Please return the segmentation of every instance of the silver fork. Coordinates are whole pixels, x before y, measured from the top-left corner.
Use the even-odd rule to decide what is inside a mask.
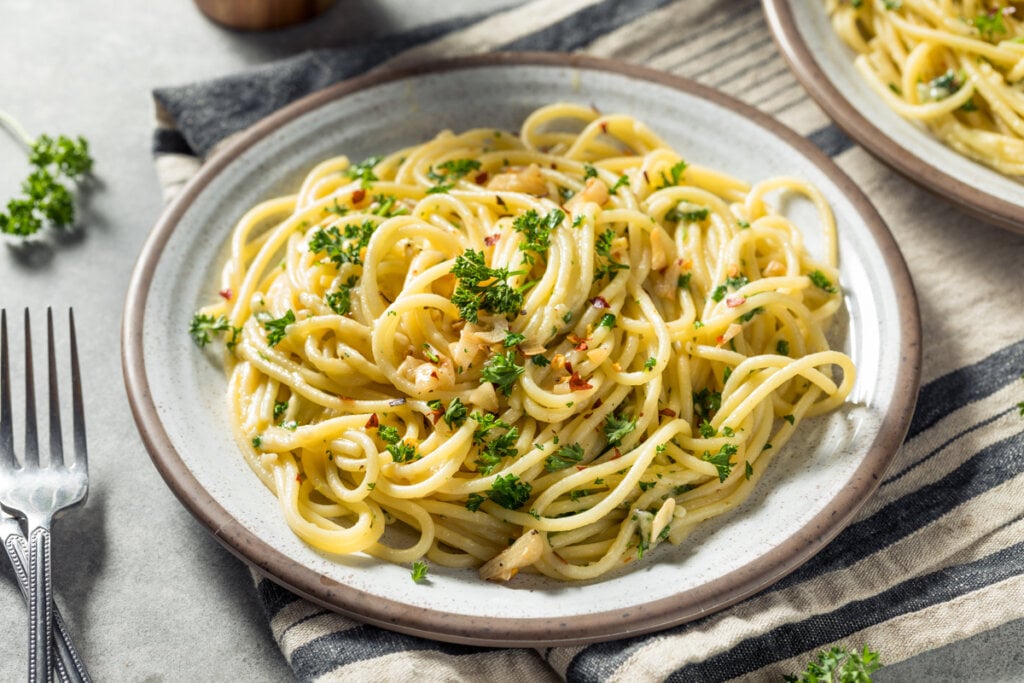
[[[69,310],[69,324],[71,357],[74,458],[68,466],[64,461],[52,312],[47,310],[50,429],[50,457],[45,465],[40,464],[36,423],[34,380],[29,310],[25,310],[25,439],[22,462],[18,463],[14,453],[6,311],[0,311],[0,507],[24,521],[29,542],[29,681],[48,683],[52,680],[53,662],[53,614],[50,525],[56,514],[84,501],[88,486],[87,462],[84,417],[73,313]]]

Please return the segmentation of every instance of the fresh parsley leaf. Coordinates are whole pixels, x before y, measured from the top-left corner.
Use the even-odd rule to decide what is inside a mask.
[[[458,308],[463,319],[474,323],[478,322],[478,311],[483,310],[512,317],[518,315],[522,307],[524,298],[522,291],[511,286],[506,280],[511,275],[516,274],[504,268],[491,268],[486,265],[484,253],[470,249],[457,257],[451,271],[459,280],[451,299]]]
[[[628,188],[630,186],[629,179],[627,175],[623,174],[618,178],[616,182],[612,187],[610,191],[613,195],[619,188],[624,186]]]
[[[835,285],[819,270],[816,270],[811,273],[808,276],[813,284],[828,293],[834,293],[838,291]]]
[[[496,478],[488,494],[489,499],[506,509],[515,510],[520,508],[525,504],[532,494],[532,486],[527,482],[522,482],[516,474],[507,474]]]
[[[323,253],[336,265],[340,266],[347,263],[358,265],[362,264],[361,250],[368,245],[371,236],[377,226],[373,220],[367,219],[360,224],[347,224],[341,231],[336,225],[326,229],[319,229],[312,235],[308,244],[309,251],[314,254]]]
[[[730,459],[738,451],[737,446],[730,444],[724,444],[717,453],[713,455],[708,451],[704,452],[702,459],[714,465],[717,469],[720,482],[724,482],[731,472],[733,465]]]
[[[615,326],[617,319],[616,314],[606,313],[601,318],[599,322],[599,327],[604,327],[611,328]]]
[[[559,209],[554,209],[542,219],[535,209],[530,209],[516,218],[513,223],[513,228],[518,232],[524,235],[524,241],[520,244],[519,249],[525,252],[524,259],[527,263],[534,264],[534,254],[546,254],[550,246],[550,240],[551,232],[565,220],[565,213]]]
[[[690,223],[703,221],[708,219],[710,212],[708,207],[699,206],[686,202],[680,202],[678,205],[666,213],[665,219],[669,221]]]
[[[619,270],[628,269],[628,265],[614,260],[611,254],[612,245],[617,235],[614,229],[609,228],[597,236],[595,247],[596,252],[602,259],[602,263],[595,268],[594,282],[595,282],[606,276],[612,279]]]
[[[349,167],[344,173],[348,178],[360,181],[362,187],[366,188],[380,179],[374,174],[374,167],[384,158],[381,156],[372,156],[355,165]]]
[[[273,418],[276,420],[284,414],[287,409],[288,405],[288,401],[283,401],[281,402],[275,402],[273,410]]]
[[[776,345],[776,350],[777,354],[782,355],[789,355],[789,342],[785,340],[779,340]]]
[[[603,431],[608,441],[609,446],[618,446],[626,436],[635,430],[636,426],[636,419],[630,419],[625,416],[621,416],[613,414],[609,414],[605,419],[603,427]]]
[[[578,443],[564,444],[553,454],[548,456],[545,460],[545,468],[551,472],[567,468],[580,462],[584,455],[584,448]]]
[[[503,341],[503,346],[506,348],[512,348],[522,343],[525,339],[525,334],[509,332]]]
[[[227,344],[233,345],[242,330],[230,325],[226,316],[221,315],[216,318],[210,315],[196,313],[190,322],[189,333],[194,342],[201,347],[211,342],[210,332],[231,332],[231,338]]]
[[[721,393],[712,391],[706,387],[697,392],[693,393],[694,412],[696,417],[709,421],[713,418],[715,413],[720,409],[721,403]]]
[[[647,371],[651,371],[656,366],[657,360],[655,357],[649,357],[644,363],[643,367]]]
[[[584,171],[583,179],[585,180],[599,176],[598,175],[598,171],[594,165],[587,163],[583,163]]]
[[[91,171],[93,164],[87,141],[81,137],[74,139],[61,135],[56,138],[46,135],[31,139],[9,115],[0,111],[0,120],[6,123],[6,127],[29,147],[29,162],[34,168],[21,187],[23,196],[9,199],[5,212],[0,212],[0,232],[23,237],[36,233],[46,224],[56,227],[66,227],[74,224],[75,208],[73,195],[67,183],[81,179]]]
[[[476,493],[471,493],[468,497],[466,505],[466,508],[472,511],[478,511],[483,502],[484,502],[488,499],[484,496]]]
[[[325,300],[329,307],[337,314],[343,316],[348,314],[351,309],[351,291],[358,281],[357,276],[350,276],[345,283],[339,286],[337,291],[329,293],[325,296]]]
[[[669,176],[665,175],[664,171],[661,172],[661,177],[662,185],[657,189],[679,185],[681,179],[684,172],[688,165],[685,161],[679,161],[670,168]]]
[[[820,651],[814,660],[810,661],[805,671],[799,676],[786,675],[783,680],[793,683],[871,683],[870,674],[882,667],[878,654],[865,646],[861,652],[855,650],[849,651],[842,647],[834,646],[827,651]]]
[[[484,380],[493,383],[506,397],[511,394],[513,385],[525,371],[525,367],[515,364],[515,351],[509,351],[502,354],[496,354],[485,362],[481,375]]]
[[[429,569],[428,564],[424,561],[418,560],[413,562],[411,573],[411,577],[414,582],[419,583],[425,580]]]
[[[467,418],[467,410],[458,397],[455,396],[445,411],[442,418],[448,427],[454,429],[461,427],[465,422]]]
[[[291,324],[295,323],[296,319],[293,311],[290,309],[280,318],[267,320],[263,322],[263,326],[268,333],[267,338],[268,345],[272,347],[279,343],[286,335],[286,327]]]
[[[531,362],[535,365],[539,367],[545,367],[550,365],[550,360],[542,355],[536,355],[531,358]]]

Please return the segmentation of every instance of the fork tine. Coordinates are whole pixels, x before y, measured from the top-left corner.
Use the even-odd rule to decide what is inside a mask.
[[[25,425],[26,431],[23,466],[28,467],[38,467],[38,443],[34,381],[30,318],[29,309],[26,307],[24,317],[25,343],[25,400],[26,404]]]
[[[86,432],[78,352],[73,310],[69,308],[68,314],[69,318],[70,344],[72,380],[73,411],[74,447],[75,456],[74,465],[83,469],[87,468]]]
[[[56,358],[52,309],[47,307],[47,339],[48,361],[49,395],[49,419],[50,467],[63,466],[64,462],[61,426],[60,407]]]
[[[10,367],[8,353],[6,310],[0,310],[0,465],[10,468],[14,465],[13,442],[13,433],[10,388]]]

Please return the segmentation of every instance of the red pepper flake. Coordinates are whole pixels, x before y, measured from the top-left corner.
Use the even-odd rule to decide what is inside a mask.
[[[566,338],[569,342],[573,344],[576,351],[584,351],[588,349],[588,340],[585,338],[581,338],[571,332]],[[567,362],[566,367],[571,370],[571,365]]]
[[[433,409],[431,415],[434,426],[441,420],[442,416],[443,418],[444,411],[439,409]]]
[[[620,458],[622,454],[620,449],[616,447],[614,450],[614,455],[610,459],[612,460]]]
[[[481,185],[485,183],[488,179],[489,175],[487,171],[482,171],[474,177],[475,183]]]
[[[493,234],[485,236],[484,241],[485,245],[492,246],[500,240],[501,236],[500,234]]]
[[[650,181],[648,173],[645,169],[643,172],[643,176],[646,183],[650,184]]]
[[[379,421],[378,417],[376,413],[372,413],[365,426],[366,430],[367,429],[377,428],[379,425]]]
[[[359,204],[365,199],[366,193],[365,189],[360,188],[353,191],[351,199],[354,204]]]
[[[658,415],[662,416],[669,417],[673,418],[677,416],[677,412],[670,408],[664,408],[659,411]]]
[[[582,471],[586,469],[588,467],[585,465],[577,465],[576,468],[578,471]]]
[[[607,134],[608,132],[608,125],[606,121],[602,121],[600,125],[600,127],[603,133]]]
[[[570,377],[569,384],[571,391],[577,391],[591,389],[592,385],[587,381],[582,379],[578,372],[573,372]]]
[[[295,481],[301,484],[305,477],[302,473],[298,473],[295,478]]]
[[[594,402],[592,407],[596,410],[598,408],[603,404],[603,399],[599,398]]]
[[[731,308],[735,308],[743,305],[746,301],[746,297],[736,294],[738,295],[733,295],[726,298],[726,305]]]
[[[610,304],[608,302],[604,297],[599,295],[593,298],[590,302],[593,307],[597,309],[606,309],[610,308]]]
[[[233,297],[233,291],[229,288],[225,288],[217,293],[224,299],[230,301]]]
[[[565,361],[564,365],[564,369],[571,374],[574,372],[571,362],[567,361]]]

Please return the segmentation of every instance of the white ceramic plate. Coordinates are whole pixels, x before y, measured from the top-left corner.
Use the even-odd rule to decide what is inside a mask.
[[[911,280],[891,235],[860,191],[816,148],[761,114],[696,84],[617,63],[555,55],[535,54],[480,57],[354,80],[314,95],[263,122],[209,163],[157,223],[142,252],[129,289],[123,328],[123,361],[128,392],[138,426],[157,468],[185,506],[236,554],[287,587],[330,608],[399,631],[455,642],[507,645],[552,645],[595,641],[656,630],[712,612],[768,586],[807,560],[846,525],[876,486],[902,440],[912,412],[919,375],[919,321]],[[258,200],[292,189],[315,162],[338,152],[357,159],[429,139],[439,130],[484,126],[516,130],[528,111],[553,101],[571,101],[638,116],[692,161],[753,181],[782,173],[805,177],[824,191],[838,216],[846,312],[834,335],[859,366],[859,378],[850,405],[809,427],[777,457],[757,492],[740,510],[712,522],[681,547],[662,546],[641,562],[599,583],[559,583],[522,574],[507,586],[480,581],[474,571],[431,568],[429,584],[413,584],[409,569],[366,557],[328,558],[306,547],[287,527],[272,496],[248,469],[230,436],[223,397],[226,382],[214,358],[192,345],[186,330],[193,312],[214,297],[224,244],[236,219]],[[793,201],[787,207],[800,226],[817,225],[808,203]],[[821,241],[810,231],[807,240],[814,250]]]
[[[921,127],[897,115],[870,88],[853,66],[854,53],[836,35],[830,24],[823,0],[762,0],[770,27],[782,51],[797,77],[825,112],[856,141],[880,159],[915,182],[979,217],[1008,230],[1024,233],[1024,183],[1016,181],[957,153]]]

